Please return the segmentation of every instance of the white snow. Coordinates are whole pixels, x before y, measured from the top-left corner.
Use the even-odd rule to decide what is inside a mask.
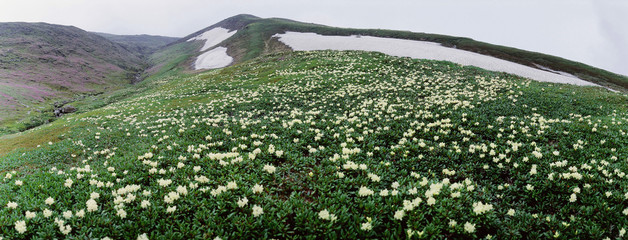
[[[229,65],[233,60],[227,53],[227,48],[223,47],[217,47],[204,53],[198,56],[195,62],[194,66],[196,70],[201,69],[213,69],[225,67]]]
[[[194,66],[195,70],[204,69],[212,69],[225,67],[229,65],[233,60],[233,58],[226,54],[227,48],[223,47],[217,47],[199,55],[196,60]],[[213,47],[234,35],[238,31],[234,30],[233,31],[220,27],[216,27],[188,40],[188,41],[203,40],[206,42],[200,51],[202,52],[207,50]]]
[[[504,72],[544,82],[564,83],[577,85],[598,86],[599,85],[585,81],[565,73],[555,73],[541,70],[516,63],[468,51],[441,46],[440,44],[431,42],[366,36],[325,36],[313,33],[287,32],[284,34],[276,34],[273,36],[296,51],[327,50],[358,50],[379,52],[393,56],[408,57],[419,59],[444,60],[449,61],[463,65],[469,65],[478,67],[493,71]]]
[[[205,45],[201,48],[201,52],[211,48],[212,47],[218,44],[232,36],[238,31],[235,30],[231,31],[231,30],[220,27],[216,27],[186,41],[205,40]]]

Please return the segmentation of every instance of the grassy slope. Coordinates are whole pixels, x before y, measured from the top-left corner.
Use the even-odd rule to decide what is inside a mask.
[[[85,216],[65,219],[63,226],[71,226],[70,236],[133,238],[145,232],[151,239],[272,238],[398,238],[407,234],[453,238],[485,237],[490,234],[499,238],[549,238],[557,234],[562,238],[616,238],[628,225],[625,194],[628,151],[628,97],[623,94],[605,92],[599,89],[527,81],[516,77],[443,62],[414,60],[360,52],[319,52],[270,55],[232,67],[193,75],[164,74],[148,79],[127,99],[93,111],[65,117],[51,125],[21,133],[21,141],[40,141],[39,136],[49,136],[52,142],[36,149],[10,150],[0,140],[0,149],[6,152],[0,159],[0,207],[11,201],[19,204],[16,209],[0,208],[0,235],[9,238],[64,238],[53,218],[61,218],[64,211],[85,212]],[[38,214],[27,222],[27,233],[19,234],[14,227],[27,210]],[[97,212],[88,212],[86,204],[92,192],[99,193]],[[473,203],[491,204],[492,210],[475,214]],[[338,218],[332,222],[319,218],[324,208]],[[263,207],[263,214],[257,217],[251,215],[254,204]],[[255,183],[264,186],[261,194],[251,191]],[[575,202],[568,201],[577,186],[580,190]],[[231,181],[238,187],[218,194]],[[47,219],[41,214],[44,209],[52,209],[53,215]],[[158,179],[171,179],[171,185],[159,186]],[[405,208],[403,219],[395,219],[395,212]],[[236,203],[246,196],[249,201],[241,208]],[[53,197],[56,203],[48,207],[43,200]],[[241,158],[219,155],[236,151]],[[464,229],[467,222],[476,228],[470,233]],[[274,173],[267,172],[265,165],[277,167]],[[573,169],[583,177],[579,180],[572,177]],[[361,230],[369,222],[373,230]],[[172,213],[165,213],[173,205],[177,209]],[[147,201],[151,206],[142,207],[141,201]],[[120,209],[128,214],[122,219]]]
[[[131,52],[117,44],[95,34],[89,33],[75,27],[63,26],[41,23],[0,23],[0,77],[2,81],[0,85],[0,134],[24,130],[41,124],[53,119],[52,113],[53,103],[69,100],[82,96],[91,95],[114,90],[129,83],[136,72],[141,70],[142,61]]]
[[[339,28],[275,18],[263,19],[248,15],[238,15],[204,29],[205,30],[220,26],[240,31],[225,43],[231,47],[228,53],[235,58],[236,62],[245,61],[256,57],[269,50],[267,49],[271,36],[277,33],[282,33],[286,31],[313,32],[325,35],[364,35],[436,42],[441,43],[445,46],[466,50],[503,59],[536,68],[540,65],[558,71],[567,72],[585,80],[621,91],[628,92],[628,77],[620,75],[580,63],[549,55],[480,42],[469,38],[457,37],[443,35],[378,29],[355,29]],[[203,32],[202,30],[179,40],[184,41]]]
[[[90,96],[68,103],[77,108],[76,114],[87,113],[110,104],[115,103],[142,93],[155,86],[153,80],[174,76],[186,76],[186,68],[181,66],[189,65],[190,56],[200,47],[200,43],[181,43],[168,49],[152,55],[148,60],[152,67],[146,70],[143,77],[144,81],[133,85],[126,85],[126,87],[94,96]],[[0,136],[0,140],[4,144],[0,144],[0,156],[17,149],[32,149],[45,144],[62,140],[65,133],[76,126],[68,127],[64,121],[60,121],[41,126],[39,129],[15,134]]]

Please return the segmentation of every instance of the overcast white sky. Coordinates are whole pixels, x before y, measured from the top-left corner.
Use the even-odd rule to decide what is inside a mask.
[[[310,1],[288,0],[96,0],[0,0],[0,22],[24,21],[29,22],[44,22],[75,26],[86,30],[119,34],[146,34],[182,37],[231,16],[242,13],[252,14],[261,17],[277,17],[341,27],[395,29],[470,37],[477,40],[555,55],[623,74],[628,76],[628,0],[402,0],[322,0]]]

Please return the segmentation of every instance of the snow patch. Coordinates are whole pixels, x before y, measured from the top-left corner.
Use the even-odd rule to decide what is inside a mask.
[[[217,47],[204,53],[198,56],[195,62],[195,66],[194,66],[196,70],[203,69],[213,69],[225,67],[229,65],[233,60],[227,53],[227,48],[223,47]]]
[[[579,79],[574,76],[565,73],[561,74],[545,71],[497,58],[476,53],[442,46],[437,43],[422,41],[375,37],[367,36],[325,36],[314,33],[287,32],[283,34],[276,34],[272,37],[277,37],[281,42],[287,45],[296,51],[327,50],[351,50],[374,51],[394,56],[422,59],[440,60],[449,61],[463,65],[470,65],[493,71],[504,72],[544,82],[563,83],[576,85],[599,86],[599,85]]]
[[[232,36],[238,31],[234,30],[231,30],[220,27],[216,27],[186,41],[205,40],[205,45],[201,48],[201,52],[211,48],[212,47],[218,44]]]

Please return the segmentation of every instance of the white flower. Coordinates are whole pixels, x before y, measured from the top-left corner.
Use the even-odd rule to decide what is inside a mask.
[[[577,197],[575,193],[573,193],[570,195],[569,202],[575,202],[577,199]]]
[[[16,209],[18,205],[17,203],[13,202],[11,202],[11,201],[7,203],[7,208],[14,209]]]
[[[628,215],[628,208],[625,208],[622,213],[625,215]]]
[[[117,215],[122,219],[126,218],[127,214],[127,212],[123,209],[118,209],[117,211]]]
[[[97,210],[98,210],[98,206],[97,202],[93,199],[91,199],[86,202],[87,210],[89,212],[93,212]]]
[[[237,204],[239,207],[243,207],[247,205],[248,204],[248,200],[245,196],[244,198],[239,199],[237,203]]]
[[[253,193],[259,193],[263,192],[263,186],[258,184],[255,184],[252,189]]]
[[[389,191],[386,189],[380,191],[379,195],[384,197],[389,195]]]
[[[49,197],[45,200],[45,204],[50,205],[54,204],[55,200],[51,197]]]
[[[65,180],[64,186],[65,186],[69,188],[72,186],[73,182],[73,180],[69,178]]]
[[[467,221],[464,225],[464,230],[469,233],[473,233],[475,230],[475,224],[472,224],[468,222]]]
[[[171,206],[167,207],[166,213],[167,211],[167,213],[171,213],[175,211],[176,211],[176,206]]]
[[[361,186],[359,190],[358,195],[362,197],[367,196],[374,194],[374,191],[367,188],[368,187],[362,186]]]
[[[172,182],[172,180],[168,179],[158,179],[157,181],[160,186],[165,187],[171,184]]]
[[[63,217],[67,219],[68,219],[72,218],[73,215],[71,210],[70,210],[63,212]]]
[[[456,198],[461,196],[459,195],[462,193],[458,192],[453,192],[450,194],[452,198]]]
[[[372,225],[371,222],[364,222],[366,223],[362,223],[361,228],[362,230],[369,231],[372,229]]]
[[[400,220],[405,216],[405,211],[403,210],[399,210],[395,212],[394,217],[395,219]]]
[[[79,211],[75,213],[75,217],[76,216],[80,218],[83,218],[85,214],[85,211],[82,209],[80,210]]]
[[[490,204],[485,204],[481,202],[477,202],[473,203],[473,212],[477,215],[482,214],[493,209],[493,206]]]
[[[187,188],[184,186],[178,186],[176,190],[179,194],[184,195],[184,196],[188,194]]]
[[[534,156],[535,157],[540,159],[540,157],[541,159],[543,155],[539,152],[537,151],[533,151],[532,153]]]
[[[168,194],[164,196],[164,202],[169,204],[172,203],[180,198],[180,197],[179,193],[175,192],[169,192]]]
[[[27,230],[26,226],[26,222],[22,220],[18,221],[15,222],[15,227],[16,231],[17,231],[21,234],[23,234]]]
[[[534,186],[530,185],[532,184],[527,184],[526,187],[526,189],[530,191],[534,189]]]
[[[137,240],[149,240],[149,239],[146,233],[140,235],[138,235]]]
[[[90,199],[98,199],[100,196],[100,194],[96,192],[92,192],[90,195]]]
[[[381,179],[380,177],[375,174],[371,173],[368,173],[367,175],[371,180],[371,181],[375,182],[379,182]]]
[[[228,188],[226,189],[237,189],[238,187],[236,182],[234,181],[230,181],[232,182],[228,182],[226,187]]]
[[[395,182],[393,182],[391,186],[393,189],[397,189],[400,185],[396,180]]]
[[[264,164],[263,170],[267,171],[267,172],[272,174],[273,173],[276,171],[276,167],[272,166],[273,165],[266,164],[265,166]]]
[[[67,235],[71,232],[72,229],[70,225],[64,225],[66,226],[60,225],[59,228],[62,233],[62,234]]]
[[[450,220],[448,224],[450,227],[455,227],[457,224],[458,223],[454,220]]]
[[[511,208],[511,209],[508,210],[507,215],[512,216],[516,215],[515,214],[515,210]]]
[[[318,215],[319,215],[319,218],[326,220],[330,219],[329,218],[329,211],[326,209],[322,210],[321,210]]]
[[[625,228],[622,228],[619,232],[619,236],[622,237],[624,236],[626,232]]]
[[[254,205],[252,209],[253,210],[252,213],[254,217],[258,217],[259,215],[263,214],[263,208],[259,207],[261,206],[255,205]]]
[[[537,174],[537,165],[535,164],[533,164],[530,171],[530,175],[534,175]]]
[[[16,180],[15,183],[16,186],[22,186],[23,185],[23,181],[19,180]]]
[[[25,214],[26,219],[31,219],[35,217],[36,217],[36,212],[34,212],[26,211]]]
[[[47,218],[51,216],[52,215],[52,211],[51,211],[48,209],[44,209],[43,212],[44,217]]]
[[[146,208],[150,206],[152,204],[147,200],[142,200],[141,202],[141,206],[142,208]]]
[[[427,199],[427,204],[430,205],[434,205],[436,200],[434,199],[436,198],[430,197]]]

